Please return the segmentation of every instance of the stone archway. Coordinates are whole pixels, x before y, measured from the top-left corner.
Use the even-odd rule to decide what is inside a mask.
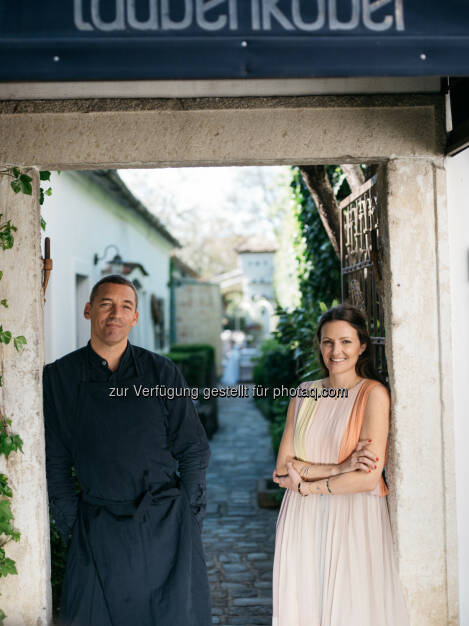
[[[389,469],[392,495],[389,500],[401,578],[405,589],[414,626],[457,624],[457,576],[454,509],[454,473],[452,448],[449,283],[447,266],[446,217],[443,159],[444,125],[442,96],[404,96],[378,96],[132,100],[93,100],[0,102],[0,163],[48,169],[75,169],[260,164],[299,164],[350,162],[381,162],[387,166],[383,193],[386,197],[384,279],[386,286],[386,346],[393,399],[393,411]],[[40,300],[39,207],[37,193],[34,200],[12,196],[3,181],[1,200],[6,216],[14,215],[19,227],[18,246],[5,256],[7,285],[17,287],[17,306],[10,309],[30,312],[22,321],[10,315],[9,325],[28,327],[28,347],[21,360],[21,372],[5,351],[3,357],[11,372],[4,388],[5,411],[15,415],[15,423],[25,436],[25,455],[8,464],[15,486],[14,517],[24,539],[10,550],[18,563],[19,576],[7,578],[1,598],[7,612],[18,615],[17,624],[46,624],[51,617],[48,590],[48,530],[42,426],[40,373],[43,359],[42,314]],[[16,597],[27,598],[18,614]],[[31,381],[24,395],[25,373]],[[422,521],[430,531],[422,533]]]

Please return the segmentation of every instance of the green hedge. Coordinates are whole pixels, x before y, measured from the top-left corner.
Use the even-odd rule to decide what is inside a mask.
[[[274,337],[263,344],[262,353],[254,372],[254,382],[269,387],[277,386],[296,387],[301,381],[317,379],[323,376],[319,362],[315,334],[319,317],[324,310],[337,303],[340,296],[340,263],[325,232],[318,210],[298,168],[292,168],[292,177],[291,186],[294,214],[297,220],[298,234],[304,244],[302,253],[298,258],[297,274],[301,299],[300,305],[295,310],[287,310],[277,307],[277,324]],[[258,401],[257,405],[270,421],[273,450],[277,453],[285,422],[289,399],[281,397],[274,401],[269,397]],[[339,166],[326,166],[326,170],[338,202],[350,192]]]
[[[207,357],[207,362],[210,367],[215,365],[215,350],[213,346],[209,344],[203,343],[189,343],[187,344],[173,344],[170,349],[171,353],[178,352],[182,352],[186,353],[193,352],[198,352],[202,351],[206,353]]]
[[[178,366],[187,382],[190,387],[201,387],[206,384],[208,367],[206,352],[202,351],[186,351],[171,351],[165,355]]]
[[[215,349],[209,344],[194,343],[190,344],[175,344],[171,346],[171,350],[166,356],[170,359],[178,366],[187,382],[190,387],[212,387],[216,385],[215,374]],[[210,440],[218,428],[218,405],[217,398],[209,398],[206,401],[200,393],[198,407],[199,416],[206,431],[208,437]]]
[[[275,454],[277,456],[284,429],[289,402],[290,399],[286,397],[282,397],[275,400],[273,407],[273,416],[269,426],[272,442],[272,446]]]
[[[256,405],[266,418],[271,422],[269,426],[274,453],[277,454],[283,432],[289,401],[289,397],[279,397],[274,400],[272,396],[272,387],[296,387],[298,383],[298,375],[296,371],[296,362],[293,351],[275,339],[271,338],[264,341],[261,347],[261,354],[254,368],[253,377],[253,382],[265,388],[269,387],[269,392],[266,397],[256,398]]]
[[[273,400],[272,393],[273,388],[284,386],[288,388],[297,385],[298,376],[296,372],[296,364],[293,351],[275,339],[269,338],[263,342],[260,348],[261,354],[254,367],[253,374],[253,381],[255,385],[260,385],[264,388],[270,388],[265,397],[256,399],[257,406],[261,411],[269,420],[273,420],[275,412],[275,408],[281,398]]]

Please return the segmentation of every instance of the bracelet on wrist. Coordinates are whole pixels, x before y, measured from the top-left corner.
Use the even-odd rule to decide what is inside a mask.
[[[329,493],[331,494],[333,493],[330,488],[329,485],[329,478],[327,478],[326,481],[326,486]]]
[[[302,494],[301,487],[301,482],[299,482],[298,485],[298,492],[302,497],[306,497],[308,495],[303,493]]]

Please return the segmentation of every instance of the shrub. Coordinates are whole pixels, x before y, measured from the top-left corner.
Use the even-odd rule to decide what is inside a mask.
[[[270,431],[274,453],[277,454],[278,452],[285,424],[289,402],[289,398],[282,397],[275,399],[273,407],[273,416],[270,425]]]
[[[215,349],[211,344],[201,343],[179,344],[180,343],[171,345],[171,352],[182,352],[186,353],[193,352],[198,352],[202,351],[206,353],[207,357],[207,363],[209,367],[215,366]]]
[[[291,186],[293,202],[293,210],[298,222],[298,236],[302,244],[298,249],[298,270],[297,274],[301,299],[298,307],[293,310],[287,310],[277,306],[276,314],[278,320],[274,338],[263,344],[263,349],[255,376],[255,382],[267,386],[278,386],[283,384],[287,387],[296,387],[301,381],[318,379],[323,376],[319,361],[315,335],[318,319],[323,311],[337,303],[340,296],[340,264],[326,233],[315,204],[298,168],[292,168],[292,177]],[[271,421],[270,429],[274,451],[277,453],[284,427],[289,402],[289,398],[279,398],[273,401],[268,396],[266,401],[258,402],[258,406]],[[327,172],[338,201],[350,192],[339,167],[327,166]]]
[[[170,359],[177,365],[190,387],[211,387],[215,385],[215,349],[209,344],[194,344],[174,344],[166,355]],[[205,399],[199,393],[198,408],[199,417],[210,440],[218,428],[218,403],[217,398],[211,398]]]
[[[297,378],[295,359],[293,353],[287,346],[283,345],[274,338],[269,338],[263,342],[260,349],[261,353],[254,367],[253,376],[253,383],[269,389],[265,397],[256,398],[256,402],[258,407],[269,420],[273,419],[274,406],[277,400],[273,401],[272,391],[274,387],[279,387],[283,386],[288,387],[295,386]]]
[[[207,372],[207,352],[199,350],[200,351],[171,351],[165,355],[178,366],[187,383],[191,387],[200,387],[204,386],[208,377]]]

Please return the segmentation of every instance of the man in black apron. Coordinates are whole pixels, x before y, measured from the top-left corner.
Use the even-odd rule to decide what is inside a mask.
[[[201,540],[201,526],[205,508],[205,472],[210,458],[207,438],[189,394],[170,400],[155,392],[160,387],[189,390],[180,372],[169,359],[128,343],[128,333],[138,320],[136,291],[128,279],[115,275],[106,277],[96,284],[83,313],[91,322],[91,339],[87,345],[46,366],[44,370],[44,406],[46,437],[46,464],[50,506],[60,534],[69,546],[61,603],[61,625],[73,626],[210,626],[211,618],[208,581]],[[83,495],[77,497],[71,470],[74,465]]]

